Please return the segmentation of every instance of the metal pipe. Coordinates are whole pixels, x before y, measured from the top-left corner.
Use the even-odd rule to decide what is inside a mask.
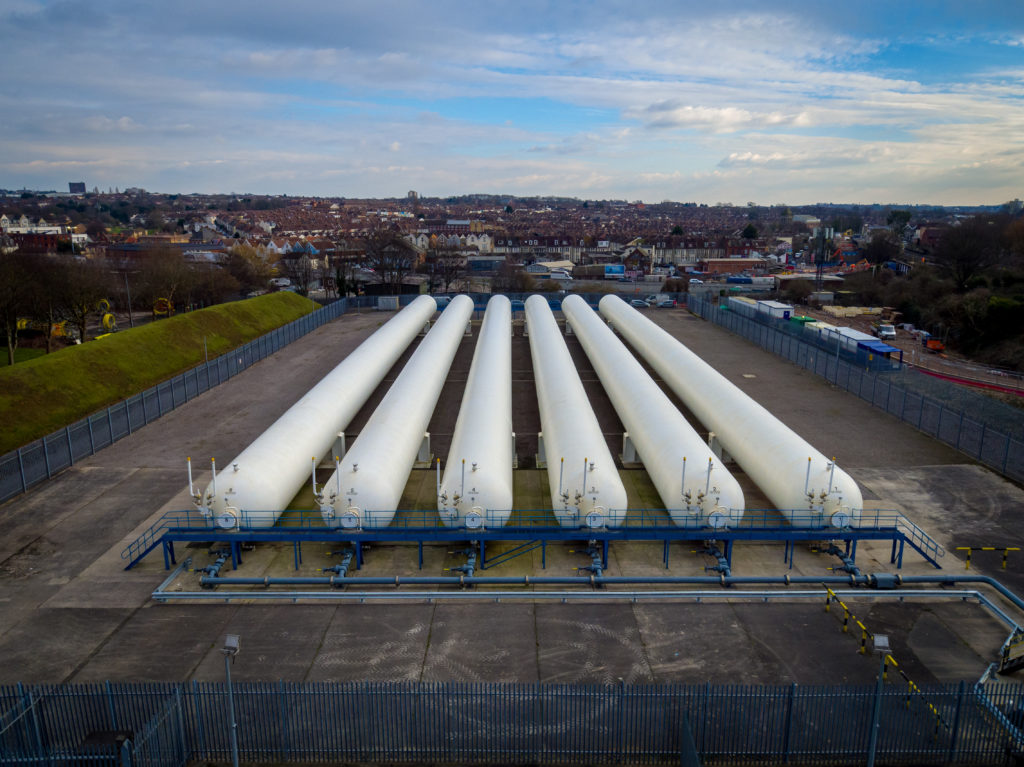
[[[788,590],[726,591],[717,590],[656,590],[652,591],[612,590],[597,591],[593,590],[474,591],[469,590],[427,591],[342,591],[332,590],[310,591],[246,591],[230,592],[218,591],[180,592],[154,591],[151,596],[157,601],[184,600],[214,600],[218,601],[284,599],[288,600],[389,601],[447,600],[452,601],[500,601],[504,599],[518,600],[601,601],[617,600],[638,601],[691,600],[699,603],[705,600],[726,599],[754,599],[764,601],[775,599],[821,599],[823,594],[822,590]],[[899,599],[920,598],[977,599],[984,604],[985,596],[974,590],[952,591],[936,590],[883,591],[833,590],[838,598],[866,597]]]

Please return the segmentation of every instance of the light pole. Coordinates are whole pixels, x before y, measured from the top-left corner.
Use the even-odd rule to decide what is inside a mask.
[[[232,761],[233,767],[239,767],[237,732],[237,722],[235,716],[235,710],[233,702],[233,691],[231,679],[230,668],[234,658],[240,650],[240,636],[228,634],[225,639],[225,643],[221,651],[225,659],[225,668],[229,708]]]
[[[880,664],[877,678],[872,717],[867,759],[867,767],[874,767],[880,722],[881,704],[884,681],[886,658],[889,652],[889,640],[887,635],[873,635],[873,649],[880,659]]]

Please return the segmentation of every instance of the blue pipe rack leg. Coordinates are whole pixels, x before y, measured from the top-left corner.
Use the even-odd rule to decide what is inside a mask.
[[[293,543],[294,557],[294,569],[298,572],[299,567],[303,560],[302,561],[301,541],[296,541]]]
[[[174,553],[173,541],[167,540],[166,539],[162,541],[162,545],[165,569],[169,571],[171,564],[176,564],[175,551]]]

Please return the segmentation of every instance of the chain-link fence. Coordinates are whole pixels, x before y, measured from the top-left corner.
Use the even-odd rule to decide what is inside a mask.
[[[800,326],[784,321],[743,317],[699,296],[690,296],[689,306],[693,312],[811,371],[1012,479],[1024,482],[1024,411],[962,386],[921,374],[911,367],[898,365],[888,370],[866,369],[862,362],[837,345],[825,350],[816,339],[803,337]]]

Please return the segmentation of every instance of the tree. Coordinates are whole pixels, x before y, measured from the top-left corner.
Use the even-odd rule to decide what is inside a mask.
[[[30,303],[28,314],[43,330],[46,342],[46,354],[52,353],[53,331],[55,325],[68,317],[66,309],[62,304],[61,293],[71,277],[69,271],[70,263],[67,259],[38,256],[32,259],[33,276]]]
[[[357,286],[354,277],[357,264],[353,259],[343,257],[336,255],[330,260],[330,269],[334,278],[336,290],[338,297],[343,298],[347,296],[350,291],[356,294]]]
[[[911,211],[905,210],[890,210],[887,215],[886,219],[886,223],[889,227],[900,251],[902,252],[903,236],[904,231],[912,216]]]
[[[741,238],[749,240],[754,239],[758,236],[758,232],[756,228],[752,223],[748,223],[744,228],[741,234]]]
[[[87,339],[87,325],[89,317],[97,310],[97,305],[109,292],[111,282],[108,272],[100,263],[77,259],[68,263],[66,272],[67,278],[59,293],[60,311],[78,328],[80,341],[84,343]]]
[[[429,252],[427,259],[427,264],[432,284],[435,280],[439,285],[443,285],[443,292],[449,292],[451,285],[466,275],[467,257],[459,250],[448,247],[441,247]]]
[[[945,232],[937,247],[935,254],[935,263],[939,270],[953,280],[957,292],[962,293],[966,291],[970,282],[983,273],[997,262],[1001,251],[1000,242],[1004,230],[994,222],[976,216]]]
[[[139,274],[139,288],[135,292],[139,301],[152,306],[158,299],[165,299],[172,304],[190,289],[193,278],[192,272],[182,253],[171,248],[159,248],[144,253],[144,261]]]
[[[272,275],[272,262],[251,246],[241,243],[235,245],[230,249],[224,262],[224,268],[238,283],[242,289],[247,291],[258,290],[265,290]]]
[[[900,253],[900,249],[889,232],[883,231],[876,231],[873,235],[869,243],[865,246],[863,253],[865,259],[874,264],[879,264],[899,258]]]
[[[515,265],[507,258],[499,267],[492,281],[492,292],[534,292],[537,288],[537,283],[530,274],[523,270],[521,266]]]
[[[283,272],[296,288],[297,292],[303,296],[308,296],[316,277],[313,262],[306,253],[291,254],[282,258],[279,263]]]
[[[385,228],[372,230],[365,240],[366,265],[375,272],[382,285],[386,286],[394,294],[400,294],[403,279],[413,271],[420,259],[420,252],[404,239],[397,231]]]
[[[681,226],[676,224],[671,231],[671,236],[683,236],[684,232]]]
[[[8,353],[8,365],[14,365],[14,354],[18,341],[18,321],[28,310],[32,288],[32,272],[26,258],[16,253],[0,258],[0,320],[5,334]]]

